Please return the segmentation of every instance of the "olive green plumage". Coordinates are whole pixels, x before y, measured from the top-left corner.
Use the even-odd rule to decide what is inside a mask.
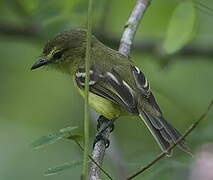
[[[150,89],[149,83],[145,77],[142,71],[139,70],[130,59],[116,51],[104,45],[93,36],[91,43],[91,65],[89,87],[90,92],[89,95],[89,104],[98,112],[109,119],[114,119],[124,115],[130,115],[139,116],[144,122],[156,140],[163,151],[166,151],[170,146],[173,143],[182,135],[164,119],[161,111]],[[66,31],[58,35],[53,39],[47,42],[43,50],[43,53],[40,58],[32,67],[33,70],[41,66],[48,66],[70,75],[81,95],[84,96],[85,68],[86,35],[86,30],[77,29],[75,30]],[[185,151],[189,152],[188,148],[182,140],[178,146]],[[167,152],[168,156],[172,152]]]

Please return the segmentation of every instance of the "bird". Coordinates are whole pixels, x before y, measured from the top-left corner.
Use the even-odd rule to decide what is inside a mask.
[[[89,74],[89,105],[104,117],[110,120],[115,120],[124,115],[137,116],[143,121],[153,136],[162,151],[171,156],[173,150],[167,150],[181,137],[181,133],[167,121],[166,121],[160,108],[157,103],[155,98],[150,88],[150,84],[145,75],[135,64],[132,60],[119,52],[106,46],[93,35],[91,37],[91,54]],[[69,75],[81,95],[85,98],[85,82],[86,72],[85,63],[87,30],[83,29],[71,29],[60,33],[46,43],[42,53],[38,60],[32,65],[31,70],[46,66]],[[190,153],[190,151],[184,139],[178,142],[178,146],[184,151]]]

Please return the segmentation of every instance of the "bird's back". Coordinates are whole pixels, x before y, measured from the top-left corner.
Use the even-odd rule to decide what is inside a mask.
[[[131,88],[136,90],[135,82],[133,80],[133,76],[131,68],[131,66],[134,66],[134,64],[130,59],[119,52],[110,48],[106,46],[100,42],[97,43],[101,43],[97,46],[92,47],[92,51],[91,66],[93,66],[97,67],[97,71],[98,71],[103,74],[109,72],[116,71]]]

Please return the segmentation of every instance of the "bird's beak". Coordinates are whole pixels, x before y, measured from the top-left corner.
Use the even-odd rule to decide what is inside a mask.
[[[46,65],[50,62],[48,60],[44,59],[40,59],[34,63],[31,68],[31,70],[33,70],[45,65]]]

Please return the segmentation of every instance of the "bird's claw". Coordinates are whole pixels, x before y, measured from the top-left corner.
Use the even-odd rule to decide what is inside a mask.
[[[112,132],[114,129],[114,120],[116,119],[110,120],[108,119],[103,116],[100,116],[97,121],[98,121],[97,126],[97,130],[98,132],[96,136],[93,144],[93,148],[94,148],[96,143],[101,140],[104,142],[105,146],[105,148],[108,148],[110,144],[109,138],[108,140],[104,135],[104,132],[109,128],[110,128],[110,132]]]
[[[94,148],[96,143],[100,141],[101,140],[104,142],[105,148],[108,148],[110,144],[109,138],[108,140],[106,137],[104,137],[102,133],[98,133],[95,138],[93,145],[93,150]]]
[[[106,130],[109,126],[110,127],[110,131],[111,133],[114,129],[114,120],[110,120],[104,117],[105,116],[100,116],[97,121],[98,122],[97,125],[97,131],[101,132],[101,131],[105,131],[105,128]],[[103,123],[107,123],[106,127],[105,127],[101,130],[100,130],[101,126]]]

